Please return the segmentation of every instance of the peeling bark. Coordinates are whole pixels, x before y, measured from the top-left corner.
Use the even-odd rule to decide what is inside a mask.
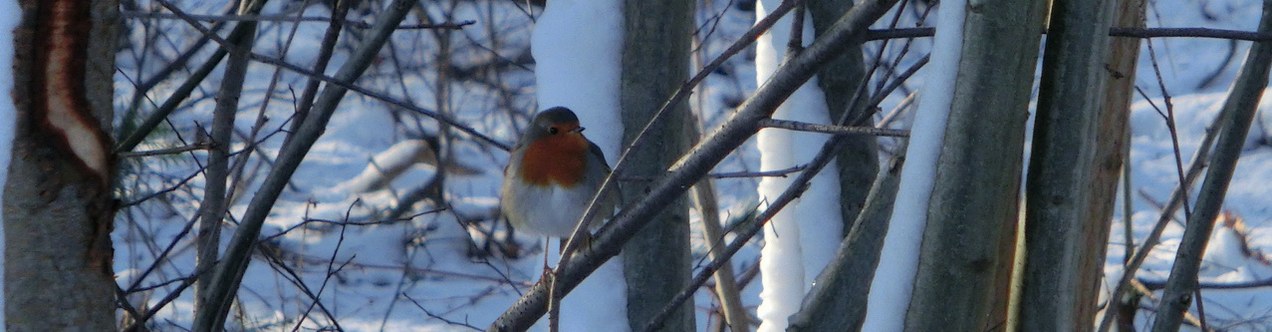
[[[4,200],[5,242],[5,327],[9,330],[114,330],[114,285],[112,272],[113,250],[110,237],[114,212],[110,185],[114,176],[109,132],[113,111],[111,107],[115,31],[118,19],[118,2],[109,0],[87,1],[66,0],[21,2],[23,21],[15,32],[14,90],[12,94],[17,111],[16,129]]]

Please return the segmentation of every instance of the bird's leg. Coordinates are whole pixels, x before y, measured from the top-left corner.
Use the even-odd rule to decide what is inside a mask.
[[[552,270],[548,264],[549,257],[550,253],[550,243],[551,237],[545,237],[545,241],[543,243],[543,276],[542,280],[547,280],[546,278],[551,274]]]

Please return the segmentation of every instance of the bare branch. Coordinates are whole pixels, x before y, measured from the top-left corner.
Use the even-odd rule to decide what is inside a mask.
[[[194,20],[206,22],[292,22],[296,21],[305,22],[337,22],[353,28],[367,29],[371,28],[372,24],[359,21],[346,20],[342,18],[306,16],[298,17],[283,15],[205,15],[187,14],[186,17]],[[476,24],[471,19],[457,22],[447,22],[432,24],[401,25],[394,28],[396,30],[410,30],[433,29],[458,30],[466,26]],[[132,11],[122,11],[120,17],[132,19],[183,19],[179,14],[167,13]]]
[[[876,128],[872,126],[844,126],[810,123],[786,120],[770,119],[763,119],[757,124],[763,128],[778,128],[799,131],[825,133],[839,135],[864,135],[894,137],[909,137],[909,131],[883,128]]]
[[[123,152],[117,153],[118,157],[129,158],[145,157],[178,154],[191,151],[206,150],[210,148],[210,144],[197,142],[194,144],[168,148],[164,148],[152,150]]]
[[[1191,27],[1175,28],[1147,28],[1125,27],[1111,27],[1109,31],[1109,36],[1116,37],[1147,38],[1180,37],[1226,39],[1252,41],[1265,41],[1272,40],[1272,33],[1221,29]],[[920,27],[918,28],[906,28],[870,30],[865,36],[865,40],[876,40],[923,37],[932,37],[935,28],[929,27]]]

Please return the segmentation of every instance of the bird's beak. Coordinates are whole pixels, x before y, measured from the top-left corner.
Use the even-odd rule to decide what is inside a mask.
[[[584,131],[586,129],[583,127],[577,127],[572,131],[580,133]]]

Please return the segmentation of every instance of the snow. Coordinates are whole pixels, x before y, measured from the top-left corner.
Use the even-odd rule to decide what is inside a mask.
[[[836,165],[834,161],[814,177],[808,190],[772,218],[764,231],[764,246],[761,253],[760,270],[763,288],[759,295],[761,300],[756,314],[762,321],[758,331],[784,331],[788,325],[788,317],[798,311],[805,293],[811,288],[813,280],[831,260],[844,234],[839,201],[839,186]],[[767,170],[787,169],[811,161],[828,138],[825,134],[769,129],[760,131],[757,136],[757,146],[760,151],[760,169]],[[787,101],[775,111],[773,118],[815,123],[831,123],[824,95],[814,77],[797,89]],[[788,15],[780,20],[766,33],[760,36],[756,43],[756,82],[759,86],[769,79],[778,68],[785,55],[792,32],[792,16]],[[757,190],[762,203],[778,196],[792,184],[793,177],[766,177],[761,180]],[[763,0],[756,3],[756,20],[766,16],[769,9],[781,4],[779,0]],[[811,15],[806,14],[801,29],[803,45],[811,43],[813,36]]]
[[[501,227],[486,235],[497,211],[500,173],[508,154],[460,135],[450,148],[455,158],[478,171],[467,176],[447,172],[445,198],[452,209],[373,226],[341,226],[328,223],[302,223],[311,219],[367,221],[437,174],[436,166],[414,163],[385,186],[358,194],[346,189],[378,175],[375,166],[408,160],[420,134],[436,134],[436,121],[404,113],[366,96],[349,94],[274,210],[263,233],[312,290],[331,279],[319,297],[346,331],[447,331],[459,328],[423,313],[413,302],[445,319],[484,328],[521,295],[540,274],[543,239],[519,233],[520,257],[474,255],[473,245],[508,236]],[[575,110],[612,165],[620,150],[618,124],[616,47],[622,39],[619,1],[553,0],[544,14],[532,9],[537,23],[516,7],[522,2],[460,2],[455,9],[440,3],[420,3],[428,15],[479,22],[453,33],[453,60],[461,70],[500,57],[515,60],[532,41],[537,70],[507,71],[498,83],[515,93],[503,95],[482,84],[457,81],[447,102],[455,119],[503,142],[514,142],[532,111],[562,104]],[[203,181],[191,156],[135,159],[121,181],[124,202],[163,189],[178,188],[161,199],[121,210],[115,234],[117,279],[125,289],[153,262],[154,254],[176,241],[172,256],[140,284],[149,287],[190,274],[194,265],[190,237],[175,240],[199,200]],[[919,207],[894,214],[916,214],[905,228],[895,218],[892,231],[910,230],[908,237],[890,233],[874,285],[866,331],[898,331],[907,303],[917,249],[925,206],[915,194],[917,168],[931,168],[935,153],[920,153],[921,146],[938,147],[940,126],[932,123],[943,114],[934,95],[941,82],[950,82],[951,55],[940,52],[907,86],[925,86],[904,177],[902,201]],[[1179,122],[1182,150],[1186,161],[1218,108],[1250,43],[1196,38],[1161,38],[1154,41]],[[1246,219],[1250,248],[1265,252],[1272,248],[1272,187],[1266,184],[1272,177],[1272,111],[1272,98],[1266,98],[1234,177],[1225,208]],[[396,52],[388,51],[357,85],[431,109],[435,106],[437,48],[430,31],[404,30],[394,33]],[[1137,95],[1131,116],[1133,188],[1160,202],[1177,182],[1169,136],[1161,117]],[[291,328],[311,301],[288,277],[257,258],[248,270],[241,294],[246,330]],[[754,265],[762,250],[777,249],[802,258],[779,261],[800,272],[749,282],[741,293],[748,309],[777,298],[771,291],[761,297],[761,282],[789,281],[797,301],[816,271],[809,246],[791,245],[833,232],[791,231],[775,220],[776,234],[766,234],[763,249],[754,240],[732,260],[741,273]],[[1259,0],[1160,0],[1149,4],[1148,26],[1199,27],[1252,30],[1259,16]],[[745,53],[730,60],[694,92],[695,109],[712,129],[768,76]],[[596,300],[599,292],[621,290],[610,281],[623,279],[613,260],[567,297],[562,331],[603,330],[627,325],[623,307],[601,303],[624,303],[620,299]],[[152,44],[150,58],[137,57],[130,48],[119,53],[116,109],[124,110],[135,88],[127,78],[147,78],[192,42],[195,33],[178,20],[149,20],[152,31],[162,31],[169,41]],[[1272,288],[1203,291],[1211,324],[1238,330],[1265,330],[1272,307]],[[698,11],[702,57],[713,58],[754,22],[755,14],[736,3],[716,1]],[[1236,238],[1219,230],[1202,270],[1202,282],[1247,282],[1272,278],[1272,268],[1238,255],[1230,245]],[[220,74],[215,72],[172,118],[164,138],[145,142],[142,150],[175,146],[174,132],[192,141],[196,121],[207,123]],[[722,220],[733,220],[759,201],[758,178],[718,180]],[[1183,228],[1171,223],[1137,277],[1150,281],[1165,280]],[[248,133],[274,66],[253,63],[245,91],[237,129]],[[307,80],[286,71],[266,111],[266,131],[282,127],[292,112],[291,89],[300,90]],[[316,41],[326,26],[323,22],[304,22],[286,60],[307,67],[316,57]],[[759,155],[753,140],[718,166],[716,173],[780,169]],[[155,321],[162,330],[189,328],[193,292],[186,292],[158,313]],[[263,22],[257,52],[277,56],[292,23]],[[791,27],[786,23],[756,51],[756,61],[775,69]],[[1142,240],[1159,213],[1143,196],[1133,196],[1133,237]],[[1104,273],[1112,280],[1121,275],[1122,231],[1120,213],[1116,214]],[[244,176],[248,181],[230,211],[238,217],[269,162],[253,158]],[[928,51],[933,43],[958,45],[958,32],[917,40],[899,67],[904,68]],[[804,147],[816,148],[824,137],[813,134],[810,141],[788,136],[790,165],[806,162]],[[1163,104],[1144,51],[1137,83],[1159,106]],[[696,295],[699,330],[707,330],[714,303],[705,290]],[[129,295],[132,303],[152,305],[176,289],[171,285]],[[204,1],[176,1],[177,6],[199,14],[218,14],[224,4]],[[189,72],[182,70],[147,94],[160,103]],[[309,313],[301,329],[317,329],[331,325],[324,314]],[[259,145],[265,156],[276,154],[283,135],[273,135]],[[598,329],[579,327],[574,322],[594,317],[613,319]],[[139,46],[147,35],[138,23],[124,36]],[[821,101],[802,88],[788,105]],[[328,72],[343,64],[349,45],[342,43]],[[353,11],[352,19],[371,23],[376,11]],[[311,4],[305,16],[328,16],[328,8]],[[327,260],[350,263],[328,277]],[[898,93],[886,99],[881,108],[889,111],[904,94]],[[705,245],[694,234],[695,258],[705,254]],[[1238,59],[1223,65],[1229,46],[1234,44]],[[779,113],[779,118],[825,122],[795,114]],[[408,215],[431,210],[435,205],[421,202]],[[953,14],[943,9],[938,20],[949,26]],[[913,15],[904,12],[902,26],[914,26]],[[1196,89],[1214,71],[1215,83]],[[200,64],[210,51],[204,50],[192,62]],[[880,43],[870,42],[865,47],[871,55]],[[266,14],[279,14],[280,6],[266,8]],[[895,56],[895,42],[884,56]],[[194,174],[189,185],[177,185]],[[806,194],[800,205],[814,201]],[[792,206],[786,213],[804,213]]]
[[[897,195],[878,265],[869,294],[866,318],[863,331],[902,331],[918,264],[918,257],[937,165],[958,71],[962,44],[962,30],[966,0],[946,0],[938,8],[938,20],[930,64],[924,69],[926,77],[918,105]]]
[[[578,116],[588,138],[602,149],[610,165],[614,164],[619,156],[623,133],[620,108],[621,53],[623,42],[623,8],[621,0],[554,0],[549,3],[535,24],[531,45],[531,50],[536,62],[537,93],[539,109],[564,106],[574,111]],[[563,299],[561,310],[561,331],[582,331],[628,329],[626,291],[621,257],[615,257],[604,264]],[[545,316],[535,327],[544,328],[547,320]]]
[[[1132,202],[1135,212],[1132,218],[1133,236],[1139,243],[1153,227],[1160,213],[1153,202],[1164,202],[1178,181],[1170,138],[1164,119],[1147,101],[1139,100],[1131,106],[1130,123],[1133,131],[1131,141],[1132,187],[1146,194],[1136,194]],[[1272,145],[1261,143],[1246,147],[1234,173],[1224,206],[1224,210],[1244,219],[1248,233],[1244,237],[1255,254],[1267,257],[1267,248],[1271,247],[1272,205],[1268,203],[1272,193],[1266,181],[1272,177]],[[1272,307],[1272,288],[1260,287],[1237,289],[1202,289],[1208,323],[1222,331],[1227,327],[1239,330],[1266,330],[1272,323],[1265,315]],[[1228,227],[1217,225],[1205,252],[1199,278],[1200,283],[1244,283],[1272,278],[1272,267],[1256,257],[1247,257],[1240,248],[1241,235]],[[1196,151],[1207,127],[1217,115],[1226,97],[1225,90],[1176,95],[1172,99],[1176,112],[1181,152],[1186,159]],[[1138,273],[1136,278],[1148,282],[1164,283],[1172,267],[1175,251],[1183,234],[1182,225],[1172,222],[1166,226],[1161,243],[1153,249]],[[1123,238],[1121,212],[1113,220],[1108,253],[1104,266],[1106,280],[1116,280],[1122,276]],[[1265,98],[1259,102],[1259,121],[1272,125],[1272,98],[1266,98],[1271,91],[1265,91]],[[1268,134],[1257,130],[1251,130],[1249,142],[1267,142]],[[1137,326],[1145,328],[1151,324],[1152,314],[1139,314],[1136,321]],[[1156,87],[1156,82],[1151,78],[1140,77],[1140,86]],[[1189,81],[1173,78],[1166,84],[1185,85]],[[1154,308],[1157,302],[1146,300],[1143,304]],[[1159,107],[1163,105],[1161,98],[1153,97]],[[1182,220],[1183,212],[1178,210],[1177,215]],[[1195,187],[1191,191],[1195,203]]]
[[[12,73],[14,52],[13,42],[14,38],[12,31],[19,25],[22,12],[15,1],[0,1],[0,32],[4,32],[0,39],[0,95],[5,96],[0,104],[0,170],[4,171],[0,178],[0,201],[4,201],[4,189],[7,179],[9,164],[11,158],[13,137],[15,133],[16,115],[16,110],[11,92],[13,87]],[[4,266],[4,247],[3,243],[4,225],[3,214],[0,214],[0,267]],[[4,312],[4,299],[0,296],[0,313]],[[4,289],[3,275],[0,275],[0,290]],[[3,317],[0,317],[0,323],[3,323]]]
[[[623,136],[619,97],[621,74],[621,51],[623,40],[622,2],[613,0],[561,0],[552,2],[536,21],[531,46],[532,53],[536,61],[537,97],[540,110],[556,106],[565,106],[577,114],[583,127],[592,129],[585,132],[587,138],[602,148],[609,163],[613,165],[618,158]]]
[[[435,167],[437,161],[434,152],[427,142],[423,140],[407,140],[395,144],[388,149],[374,156],[365,169],[356,177],[336,187],[336,192],[346,192],[359,193],[377,190],[385,187],[414,164],[431,162]]]

